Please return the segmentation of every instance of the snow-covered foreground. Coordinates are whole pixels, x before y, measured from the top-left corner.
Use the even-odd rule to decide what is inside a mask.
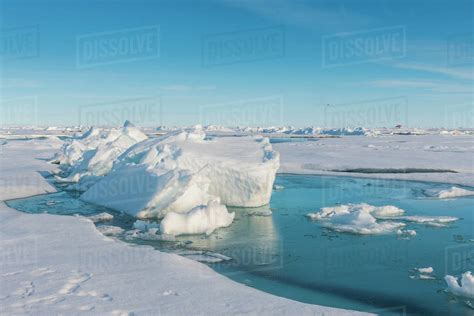
[[[136,247],[105,237],[97,231],[92,221],[88,219],[44,214],[26,214],[11,209],[0,201],[0,247],[1,252],[0,271],[0,314],[75,314],[87,312],[95,314],[162,314],[166,315],[209,314],[318,314],[357,314],[356,312],[305,304],[270,295],[234,282],[218,274],[203,264],[172,254],[163,253],[147,247]],[[38,171],[53,170],[55,165],[46,164],[45,158],[51,157],[61,144],[56,138],[50,140],[12,141],[1,146],[0,165],[0,200],[23,197],[55,191],[54,187],[45,181]]]

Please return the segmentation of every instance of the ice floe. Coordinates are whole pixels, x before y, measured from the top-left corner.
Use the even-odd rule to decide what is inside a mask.
[[[424,274],[430,274],[434,272],[434,269],[431,267],[428,267],[424,268],[417,268],[418,272]]]
[[[351,204],[328,207],[321,208],[319,212],[306,214],[310,219],[321,222],[323,226],[338,231],[359,234],[381,234],[394,233],[407,237],[416,235],[416,231],[401,229],[407,225],[403,222],[409,222],[439,227],[443,227],[459,219],[455,217],[445,216],[410,216],[404,215],[405,211],[397,207],[391,205],[381,206],[375,206],[364,203],[359,204]]]
[[[474,195],[474,191],[464,189],[456,187],[451,187],[450,189],[442,190],[437,193],[437,197],[441,199],[453,198],[466,196],[470,196]]]
[[[365,203],[361,204],[355,204],[341,205],[333,207],[327,207],[323,208],[318,212],[306,214],[312,220],[320,221],[325,227],[341,232],[360,234],[384,234],[397,232],[401,228],[405,226],[405,223],[386,221],[377,221],[377,216],[386,216],[402,214],[405,212],[404,211],[394,206],[374,206]]]
[[[471,271],[466,271],[468,272],[463,273],[461,277],[460,283],[458,282],[458,278],[450,275],[445,275],[445,280],[448,286],[447,290],[455,295],[469,298],[474,299],[474,278]]]

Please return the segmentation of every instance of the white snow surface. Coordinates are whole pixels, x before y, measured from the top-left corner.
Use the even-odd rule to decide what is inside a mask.
[[[474,278],[470,270],[462,274],[460,283],[458,282],[458,278],[450,275],[445,275],[445,280],[448,286],[447,290],[455,295],[469,298],[474,299]]]
[[[160,252],[146,246],[134,246],[106,237],[99,233],[90,220],[80,217],[22,213],[9,208],[0,201],[0,249],[2,256],[0,263],[0,314],[39,314],[43,315],[88,313],[93,314],[129,314],[142,315],[161,314],[165,315],[204,314],[322,315],[354,315],[363,313],[301,303],[268,294],[232,281],[200,263],[172,254]],[[12,141],[2,146],[0,158],[0,200],[24,197],[56,191],[53,187],[39,175],[39,171],[54,171],[58,165],[47,164],[44,158],[50,157],[62,144],[56,139],[45,139],[16,142]],[[174,293],[169,296],[162,293]]]
[[[377,137],[352,136],[336,138],[319,138],[315,141],[275,143],[272,148],[279,152],[281,164],[279,173],[311,174],[349,176],[391,179],[414,180],[457,184],[458,185],[474,186],[474,135],[450,136],[437,134],[423,135],[388,135]],[[432,172],[410,172],[418,169],[431,169]],[[372,173],[363,173],[364,169],[374,172]],[[404,170],[411,173],[396,173]],[[343,172],[351,169],[355,172]],[[454,172],[438,172],[449,170]]]
[[[267,138],[257,137],[231,137],[208,139],[203,131],[199,130],[173,132],[161,137],[137,143],[116,159],[112,171],[83,194],[80,198],[86,201],[128,213],[139,218],[163,218],[169,212],[185,214],[187,216],[196,215],[191,209],[208,204],[212,201],[219,200],[221,204],[229,206],[254,207],[261,206],[269,203],[276,174],[279,164],[279,155],[273,150]],[[216,216],[223,216],[214,223],[227,224],[230,215],[226,212],[211,211]],[[183,217],[172,216],[176,221]],[[167,225],[173,225],[168,217]],[[188,224],[193,220],[188,219]]]

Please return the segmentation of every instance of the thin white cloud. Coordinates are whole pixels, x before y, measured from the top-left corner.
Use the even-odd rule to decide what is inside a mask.
[[[36,81],[23,78],[2,78],[4,79],[0,79],[0,87],[3,88],[35,88],[40,87],[40,83]]]
[[[451,77],[458,79],[467,80],[474,80],[474,68],[463,68],[459,69],[443,67],[423,64],[415,64],[399,63],[394,65],[395,67],[400,68],[432,73],[445,75]]]
[[[180,85],[168,85],[166,86],[161,86],[160,88],[161,90],[170,91],[181,92],[200,91],[207,91],[216,90],[216,86],[211,85],[203,86]]]
[[[372,86],[383,88],[408,88],[417,89],[425,91],[429,91],[441,93],[452,93],[469,94],[473,94],[474,90],[472,85],[468,84],[463,84],[449,83],[442,81],[423,80],[417,79],[388,79],[386,80],[378,80],[371,82]]]
[[[293,25],[303,27],[322,29],[346,27],[365,26],[369,24],[372,18],[347,10],[343,4],[334,7],[330,9],[319,7],[315,4],[311,5],[296,1],[286,0],[273,0],[269,1],[261,0],[220,0],[219,3],[223,3],[233,7],[243,9],[266,18],[271,19],[277,23],[282,23],[286,25]]]

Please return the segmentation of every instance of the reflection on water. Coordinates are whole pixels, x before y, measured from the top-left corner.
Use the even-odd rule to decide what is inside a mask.
[[[464,302],[445,293],[444,275],[450,274],[458,276],[463,272],[474,269],[474,245],[473,198],[463,198],[452,200],[440,200],[425,196],[423,192],[429,189],[446,189],[449,185],[413,182],[335,177],[280,175],[277,179],[270,206],[258,209],[230,208],[236,215],[235,221],[230,227],[218,230],[209,236],[179,236],[175,241],[125,240],[129,242],[151,245],[163,251],[211,251],[232,258],[232,260],[209,264],[213,269],[237,281],[267,292],[305,302],[385,314],[444,314],[469,315],[473,312]],[[401,238],[396,235],[364,236],[338,233],[321,227],[318,223],[309,221],[304,215],[322,207],[348,203],[367,203],[375,205],[394,205],[407,211],[407,215],[437,215],[454,216],[462,219],[447,227],[438,228],[409,223],[407,228],[417,230],[417,236],[409,238]],[[115,216],[113,221],[106,223],[131,230],[134,219],[129,216],[84,203],[68,193],[63,192],[54,194],[9,201],[9,206],[28,212],[47,212],[57,214],[95,214],[106,211]],[[414,267],[434,267],[433,280],[421,280],[413,271]],[[259,216],[268,213],[272,211],[271,216]]]

